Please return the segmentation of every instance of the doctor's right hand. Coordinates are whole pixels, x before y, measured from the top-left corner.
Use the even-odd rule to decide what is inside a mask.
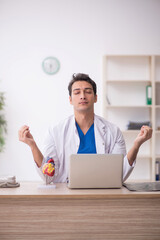
[[[36,144],[35,143],[33,136],[31,135],[33,134],[31,134],[28,126],[25,125],[21,127],[18,133],[19,139],[21,141],[25,143],[31,147]]]

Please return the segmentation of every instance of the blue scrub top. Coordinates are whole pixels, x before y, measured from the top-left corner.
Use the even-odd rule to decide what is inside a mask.
[[[77,123],[76,121],[76,125],[78,132],[80,140],[80,143],[79,148],[77,153],[79,154],[83,154],[88,153],[95,154],[97,153],[96,150],[95,138],[94,129],[94,122],[91,126],[85,135],[84,134]]]

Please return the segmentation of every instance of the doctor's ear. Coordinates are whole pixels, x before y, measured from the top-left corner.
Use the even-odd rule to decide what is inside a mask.
[[[96,104],[97,100],[97,95],[95,95],[95,99],[94,101]]]
[[[73,97],[69,96],[69,101],[72,106],[72,98]]]

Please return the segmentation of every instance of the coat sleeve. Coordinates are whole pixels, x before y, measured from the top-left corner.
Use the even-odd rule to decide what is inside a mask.
[[[51,128],[50,127],[46,133],[44,141],[43,154],[44,158],[43,159],[42,164],[40,168],[37,168],[37,170],[42,179],[48,183],[56,181],[57,175],[58,177],[59,163],[57,155],[56,147],[53,133],[53,129]],[[53,158],[55,165],[55,173],[53,177],[48,176],[44,174],[43,174],[42,170],[43,166],[46,161],[48,157]]]
[[[128,178],[132,171],[135,165],[135,161],[134,163],[131,167],[129,164],[129,162],[127,157],[125,141],[124,140],[122,133],[118,127],[117,130],[115,137],[114,144],[113,144],[111,152],[114,154],[115,153],[119,153],[124,155],[123,168],[123,182]]]

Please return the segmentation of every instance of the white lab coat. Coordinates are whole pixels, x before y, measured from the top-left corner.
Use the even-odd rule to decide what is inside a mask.
[[[53,182],[65,182],[68,177],[69,163],[69,158],[71,154],[76,154],[78,150],[80,141],[77,129],[75,123],[75,119],[74,115],[72,115],[54,127],[50,127],[47,132],[44,144],[44,148],[43,153],[44,158],[42,164],[42,166],[45,162],[48,156],[53,158],[55,162],[55,174],[53,178]],[[129,165],[128,160],[126,154],[126,149],[125,144],[122,133],[118,127],[111,123],[107,121],[103,118],[96,115],[94,115],[94,123],[95,139],[97,154],[114,154],[119,153],[124,155],[123,172],[123,182],[127,179],[133,169],[135,164],[131,166]],[[42,172],[42,167],[37,170],[44,180],[46,176]]]

